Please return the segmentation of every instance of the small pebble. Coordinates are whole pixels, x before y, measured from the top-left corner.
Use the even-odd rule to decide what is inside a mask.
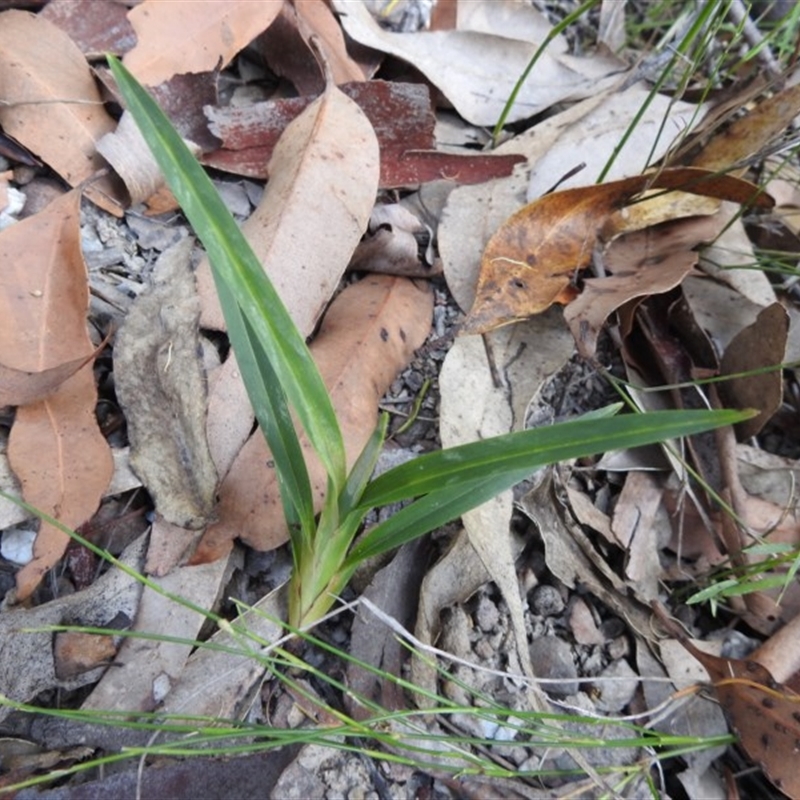
[[[598,680],[593,685],[598,694],[596,703],[599,709],[612,713],[620,712],[630,703],[636,691],[638,684],[638,676],[625,660],[621,659],[611,663],[599,674],[598,678],[613,678],[613,680]]]
[[[608,657],[612,660],[617,660],[626,657],[630,652],[630,644],[627,636],[623,634],[614,639],[608,644],[607,651]]]
[[[497,627],[500,615],[496,604],[489,599],[486,595],[482,595],[479,600],[477,608],[475,612],[475,621],[479,629],[485,633],[489,633]]]
[[[542,584],[534,588],[531,599],[531,605],[535,613],[541,616],[557,616],[563,612],[565,606],[564,601],[558,589],[550,585]]]
[[[33,545],[37,535],[36,531],[27,529],[13,528],[5,531],[2,536],[2,540],[0,543],[0,555],[7,560],[15,564],[24,565],[29,563],[33,558]]]
[[[530,646],[530,655],[534,673],[538,678],[551,679],[559,679],[558,683],[546,683],[542,685],[546,693],[562,696],[574,695],[578,692],[579,686],[576,669],[571,648],[566,642],[556,636],[545,636],[535,639]]]

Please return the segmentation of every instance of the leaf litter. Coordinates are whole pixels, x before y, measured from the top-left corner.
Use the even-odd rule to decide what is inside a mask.
[[[620,89],[629,68],[616,56],[573,56],[564,37],[555,36],[511,113],[518,123],[559,103],[572,103],[484,154],[443,139],[441,95],[463,116],[464,141],[486,141],[476,126],[494,124],[518,75],[551,27],[531,6],[507,1],[458,3],[453,28],[403,33],[381,27],[361,3],[270,3],[260,18],[241,3],[182,4],[183,26],[165,26],[170,4],[149,0],[120,15],[119,3],[94,0],[113,37],[77,24],[77,5],[52,0],[39,15],[2,12],[9,53],[41,41],[27,73],[37,94],[0,105],[0,123],[72,186],[91,178],[84,196],[117,215],[126,201],[103,170],[101,136],[114,128],[86,61],[110,47],[160,92],[182,134],[196,140],[206,165],[268,181],[263,199],[243,189],[251,212],[243,228],[313,349],[343,417],[351,458],[374,426],[379,400],[410,413],[392,424],[401,458],[431,447],[431,413],[438,414],[443,444],[592,410],[614,398],[585,368],[586,362],[639,383],[630,395],[644,407],[652,386],[720,375],[719,389],[672,388],[658,403],[756,405],[762,414],[736,434],[761,444],[782,436],[776,421],[796,412],[778,368],[795,337],[790,294],[760,271],[741,268],[756,258],[748,237],[767,228],[754,214],[743,226],[734,204],[639,195],[649,187],[682,188],[703,169],[729,171],[762,159],[798,111],[796,87],[777,92],[729,125],[706,98],[702,106],[657,94],[602,185],[591,186],[650,91],[641,81]],[[791,797],[800,794],[785,766],[796,740],[791,648],[769,647],[799,616],[792,562],[761,567],[758,546],[797,545],[792,459],[768,460],[729,435],[693,438],[687,451],[717,499],[662,472],[677,454],[614,454],[623,472],[602,472],[588,463],[546,473],[465,517],[452,550],[422,578],[418,562],[381,573],[370,595],[416,630],[417,642],[447,650],[465,663],[438,677],[419,657],[410,661],[416,685],[471,705],[474,692],[511,697],[510,711],[560,709],[556,683],[519,691],[522,676],[548,677],[567,689],[566,702],[592,716],[660,705],[652,689],[663,676],[648,605],[668,585],[683,592],[725,566],[791,582],[726,598],[726,613],[765,637],[763,667],[748,670],[747,661],[700,656],[748,756]],[[129,545],[125,561],[147,571],[158,586],[213,609],[227,591],[257,606],[248,623],[269,641],[278,633],[258,612],[283,616],[282,594],[251,588],[279,586],[286,530],[264,465],[268,460],[232,357],[225,353],[222,323],[207,268],[200,264],[182,299],[163,295],[157,248],[145,246],[146,224],[104,222],[82,243],[87,254],[117,253],[88,274],[77,252],[78,196],[74,191],[2,234],[8,309],[45,308],[38,339],[9,312],[0,321],[3,402],[17,404],[7,451],[25,498],[74,528],[91,518],[111,478],[111,452],[94,418],[96,377],[108,407],[120,402],[138,467],[156,512],[148,540]],[[4,657],[3,695],[23,702],[48,689],[99,682],[83,708],[241,715],[262,670],[249,658],[174,642],[96,637],[21,638],[18,627],[75,622],[183,638],[201,634],[202,614],[181,612],[155,589],[120,591],[118,604],[92,590],[125,578],[113,567],[89,588],[28,609],[6,606],[0,616]],[[493,749],[521,769],[579,768],[602,786],[598,768],[635,762],[636,748],[561,752],[513,743],[500,724]],[[435,295],[405,278],[368,276],[374,268],[437,272],[434,236],[448,288],[463,312],[484,305],[488,334],[453,338],[458,311],[438,284]],[[39,582],[64,553],[66,535],[42,522],[31,562],[16,571],[17,599],[49,597]],[[528,281],[531,257],[547,264],[509,314],[486,295],[488,266],[510,257]],[[169,441],[179,442],[168,471],[203,485],[173,492],[175,501],[200,500],[194,512],[172,512],[161,480],[141,466],[136,426],[155,442],[153,462],[165,469]],[[444,178],[444,210],[432,214],[423,200],[415,219],[372,215],[378,185],[382,204],[424,196],[416,184]],[[689,188],[761,210],[770,204],[737,172]],[[167,398],[157,370],[142,370],[143,356],[124,357],[131,344],[160,350],[174,379],[181,361],[188,366]],[[387,76],[400,60],[422,72],[440,94],[430,94],[414,83],[370,79],[386,57]],[[47,409],[49,447],[59,446],[56,475],[42,470],[44,439],[25,438],[38,409]],[[372,647],[363,630],[352,638],[353,654],[399,671],[397,649]],[[92,282],[91,320],[102,331],[126,317],[110,358],[96,349],[104,335],[90,339],[84,321]],[[708,759],[687,757],[683,786],[720,786]],[[362,245],[351,268],[367,274],[333,298],[372,214],[370,251]],[[273,776],[276,792],[300,781],[322,788],[319,768]],[[135,194],[153,209],[171,207],[155,181]],[[325,85],[312,35],[345,91]],[[163,337],[146,346],[155,323],[132,324],[150,302]],[[442,361],[441,405],[422,388]],[[486,729],[464,714],[452,718],[463,732],[486,737]],[[298,96],[268,96],[263,85],[280,77]],[[0,85],[18,86],[17,65],[0,61]],[[76,735],[62,722],[48,741],[66,748]],[[539,218],[519,209],[526,200],[564,214]],[[191,63],[175,41],[173,30],[196,43]],[[86,741],[115,750],[114,736],[97,730]],[[383,681],[384,698],[399,707],[410,700]],[[16,169],[10,180],[33,197],[43,178],[23,183]],[[510,237],[521,250],[494,252],[519,219],[524,222]],[[409,582],[410,596],[392,605],[394,581]],[[574,732],[613,738],[619,730],[587,726]],[[308,750],[305,763],[329,764],[330,752]],[[794,208],[793,195],[776,185],[778,208]],[[173,304],[189,314],[185,321],[164,325]],[[51,489],[72,486],[79,474],[81,499]],[[280,719],[290,718],[294,700],[283,693]],[[723,127],[692,130],[705,114]],[[342,786],[357,780],[340,761]],[[645,681],[643,699],[633,700],[638,675]],[[114,460],[124,467],[128,453],[115,445]],[[230,646],[230,634],[220,630],[214,641]],[[406,104],[386,113],[391,96]],[[28,283],[43,267],[47,282]],[[202,305],[198,332],[191,307]],[[666,167],[643,175],[661,157]],[[115,669],[102,666],[118,650]]]

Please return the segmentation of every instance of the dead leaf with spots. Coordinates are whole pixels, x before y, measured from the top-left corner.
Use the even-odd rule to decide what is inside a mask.
[[[9,10],[0,15],[0,124],[5,132],[40,157],[73,187],[83,183],[106,165],[96,150],[96,142],[115,127],[114,121],[103,108],[102,99],[84,56],[68,35],[44,18],[23,11]],[[87,185],[85,195],[106,210],[119,216],[123,209],[108,178],[104,178]]]
[[[81,193],[75,190],[52,202],[44,211],[9,228],[0,234],[0,263],[6,265],[0,275],[0,349],[8,366],[27,372],[41,372],[73,361],[76,357],[90,360],[94,351],[85,323],[88,304],[88,281],[80,247],[79,207]],[[44,399],[18,408],[10,436],[8,454],[11,467],[21,483],[25,501],[73,529],[87,520],[96,510],[113,473],[113,458],[95,418],[96,391],[93,373],[87,363]],[[28,598],[48,570],[61,558],[70,539],[58,528],[43,521],[34,546],[34,559],[17,573],[17,598]]]
[[[800,695],[775,681],[769,671],[757,661],[720,658],[704,652],[695,646],[677,624],[672,621],[658,602],[653,602],[652,607],[659,621],[707,671],[717,698],[748,756],[761,767],[771,782],[793,800],[800,797],[800,771],[795,769],[800,739]]]
[[[509,218],[491,238],[483,254],[475,301],[463,328],[464,333],[482,333],[540,313],[556,302],[567,303],[577,296],[574,280],[578,272],[590,264],[597,247],[620,233],[631,229],[620,212],[645,191],[655,189],[674,190],[769,208],[773,202],[754,185],[746,181],[694,168],[678,168],[654,174],[640,175],[614,182],[568,190],[547,195],[526,206]]]
[[[349,465],[353,464],[376,425],[380,398],[426,337],[431,325],[432,297],[427,285],[418,285],[409,279],[374,275],[348,287],[332,303],[310,348],[330,394],[342,429]],[[194,558],[195,563],[213,560],[228,551],[237,536],[257,550],[270,550],[287,541],[288,534],[274,469],[269,466],[270,455],[262,434],[258,430],[243,448],[220,488],[219,521],[208,528]],[[302,435],[301,442],[306,455],[317,507],[321,507],[326,485],[326,472],[316,459],[306,438]]]

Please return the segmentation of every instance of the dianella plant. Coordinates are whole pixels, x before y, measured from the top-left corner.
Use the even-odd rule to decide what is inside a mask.
[[[515,485],[541,466],[573,458],[670,439],[734,423],[751,415],[745,411],[667,411],[639,414],[617,414],[617,408],[585,418],[501,436],[430,453],[373,478],[372,473],[386,434],[387,422],[385,415],[352,468],[348,472],[342,434],[329,396],[305,342],[256,257],[212,183],[158,106],[119,61],[109,56],[109,64],[126,103],[190,224],[208,253],[229,336],[255,415],[270,448],[279,480],[282,505],[289,526],[294,568],[289,587],[289,624],[299,629],[318,620],[329,610],[363,560],[384,553],[425,534]],[[327,492],[321,513],[315,514],[311,485],[293,418],[299,422],[327,472]],[[412,501],[392,516],[367,531],[361,532],[363,521],[369,509],[408,500]]]

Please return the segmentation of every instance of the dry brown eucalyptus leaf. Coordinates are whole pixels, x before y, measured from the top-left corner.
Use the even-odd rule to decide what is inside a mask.
[[[578,271],[590,263],[597,245],[628,229],[622,210],[638,195],[649,189],[676,190],[770,208],[772,201],[755,186],[746,181],[693,168],[677,168],[654,174],[640,175],[618,181],[552,193],[533,202],[512,215],[491,238],[483,254],[475,302],[463,327],[465,333],[484,333],[497,327],[540,313],[555,302],[569,302],[577,295],[573,282]]]
[[[0,15],[0,122],[5,132],[40,157],[72,186],[78,186],[106,165],[96,150],[97,140],[114,128],[114,121],[104,109],[101,96],[84,56],[68,35],[44,18],[19,10],[8,10]],[[121,215],[121,204],[114,198],[112,184],[105,178],[86,187],[86,196],[111,213]]]
[[[735,375],[778,365],[784,360],[789,328],[789,316],[781,304],[776,302],[762,310],[754,323],[740,331],[729,344],[721,360],[720,375]],[[783,394],[783,376],[778,368],[767,372],[732,378],[719,385],[719,392],[725,406],[729,408],[757,408],[760,412],[757,416],[737,425],[736,432],[739,439],[747,439],[756,435],[780,406]]]
[[[433,298],[426,283],[416,284],[406,278],[372,275],[344,289],[332,303],[310,348],[333,402],[342,430],[349,464],[353,463],[377,424],[378,402],[396,375],[409,361],[415,349],[423,343],[430,328]],[[237,536],[257,550],[271,550],[286,541],[288,534],[274,466],[269,467],[270,455],[261,431],[256,431],[242,449],[220,487],[219,519],[208,528],[193,558],[195,564],[218,558],[227,552]],[[317,507],[321,507],[326,487],[326,474],[304,434],[301,438]]]
[[[733,728],[739,737],[741,745],[750,758],[758,764],[772,783],[792,799],[800,798],[800,772],[796,768],[798,745],[800,741],[800,695],[777,683],[767,669],[756,661],[720,658],[704,652],[693,644],[679,626],[672,621],[658,602],[653,602],[652,607],[660,622],[707,671],[715,693]]]
[[[50,204],[45,210],[0,232],[0,348],[7,365],[26,372],[42,372],[81,357],[89,360],[95,352],[87,331],[88,284],[85,264],[80,249],[80,192],[75,189]],[[114,471],[111,452],[98,427],[95,412],[97,394],[92,370],[87,366],[76,372],[44,399],[19,407],[11,432],[8,451],[9,462],[22,486],[24,500],[71,528],[79,526],[95,512]],[[43,522],[34,547],[34,559],[17,573],[18,599],[24,599],[34,590],[45,573],[60,559],[69,541],[68,535],[54,526]]]

